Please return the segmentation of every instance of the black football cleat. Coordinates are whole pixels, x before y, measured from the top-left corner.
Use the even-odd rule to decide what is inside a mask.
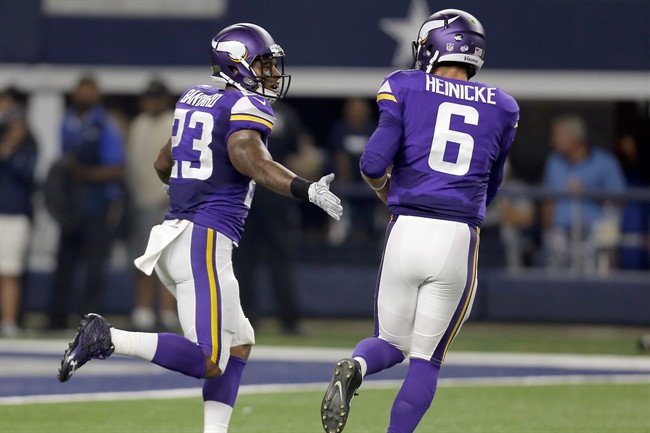
[[[89,313],[82,318],[75,337],[65,352],[58,372],[57,377],[60,382],[67,382],[76,370],[92,359],[105,359],[113,353],[114,347],[111,340],[110,325],[102,316],[94,313]]]
[[[345,426],[349,413],[351,400],[356,395],[356,391],[360,386],[362,382],[361,368],[359,362],[350,358],[344,358],[337,362],[332,378],[326,391],[321,406],[321,420],[325,433],[341,433]]]

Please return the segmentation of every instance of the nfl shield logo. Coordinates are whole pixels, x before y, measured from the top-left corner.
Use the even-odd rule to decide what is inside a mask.
[[[454,44],[450,42],[449,41],[446,45],[446,50],[450,52],[454,50]]]

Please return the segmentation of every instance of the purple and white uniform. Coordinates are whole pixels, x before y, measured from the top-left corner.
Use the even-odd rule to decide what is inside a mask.
[[[376,97],[380,110],[379,125],[367,145],[360,164],[361,171],[370,178],[379,178],[392,166],[388,203],[392,216],[378,280],[375,335],[391,343],[408,356],[425,359],[440,365],[451,342],[470,312],[477,284],[476,271],[478,252],[479,227],[484,217],[486,207],[495,195],[501,182],[504,164],[514,138],[520,111],[514,99],[499,88],[473,82],[449,79],[415,70],[395,72],[386,77]]]
[[[172,156],[174,163],[170,180],[170,209],[165,219],[186,219],[202,226],[211,228],[225,235],[236,243],[240,240],[253,195],[254,183],[250,178],[239,173],[232,164],[228,155],[227,142],[230,135],[238,130],[249,129],[259,131],[265,143],[275,120],[270,104],[262,96],[236,91],[224,91],[208,86],[196,86],[185,92],[176,105],[172,135]]]
[[[135,264],[145,272],[154,267],[162,282],[177,298],[180,321],[186,338],[198,344],[214,363],[224,370],[228,360],[230,347],[245,344],[254,344],[254,332],[240,305],[238,284],[233,272],[231,256],[233,247],[240,239],[253,196],[255,182],[237,171],[230,161],[227,148],[228,137],[234,132],[245,129],[259,131],[265,144],[275,120],[270,104],[262,97],[249,92],[220,90],[209,86],[195,86],[186,91],[176,104],[172,134],[172,152],[173,166],[170,179],[170,207],[163,224],[153,228],[146,254]]]

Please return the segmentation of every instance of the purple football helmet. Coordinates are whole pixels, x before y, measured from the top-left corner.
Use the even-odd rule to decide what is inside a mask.
[[[484,28],[480,22],[472,15],[464,11],[453,9],[446,9],[433,14],[424,22],[419,31],[417,40],[413,42],[414,63],[413,68],[429,73],[440,63],[449,62],[462,63],[470,66],[469,78],[473,77],[482,66],[484,62],[486,44]]]
[[[246,23],[238,23],[223,29],[212,39],[210,53],[213,72],[212,76],[213,80],[224,85],[229,84],[241,90],[251,91],[267,98],[271,101],[286,96],[292,76],[284,74],[284,50],[275,42],[270,34],[263,28],[254,24]],[[269,75],[259,76],[252,70],[252,63],[257,60],[269,60],[276,59],[275,69],[272,69]],[[278,79],[272,89],[265,88],[264,83],[265,79]],[[280,75],[271,75],[276,68]]]

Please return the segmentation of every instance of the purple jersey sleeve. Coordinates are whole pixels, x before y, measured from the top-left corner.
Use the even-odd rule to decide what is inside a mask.
[[[226,91],[207,86],[196,86],[183,93],[176,105],[172,135],[172,153],[173,165],[170,181],[170,208],[165,219],[187,218],[197,224],[217,230],[236,242],[240,240],[253,196],[254,181],[237,171],[230,161],[227,145],[228,137],[234,132],[245,129],[260,131],[264,144],[276,120],[267,101],[248,92]]]
[[[268,101],[262,97],[247,92],[231,107],[230,128],[226,138],[226,142],[230,134],[239,130],[246,129],[256,130],[262,134],[262,137],[265,142],[273,127],[275,120],[274,114]]]
[[[381,110],[377,128],[369,140],[366,149],[361,158],[360,163],[360,170],[366,176],[370,178],[380,178],[385,174],[388,167],[390,166],[399,146],[401,134],[401,123],[390,112]]]
[[[385,79],[376,97],[383,121],[367,145],[362,160],[364,174],[374,177],[391,164],[393,168],[387,203],[392,213],[452,220],[479,226],[484,216],[488,197],[493,197],[501,181],[503,166],[514,137],[519,110],[515,100],[500,89],[479,83],[443,78],[417,70],[395,71]]]
[[[380,117],[377,129],[370,138],[360,162],[360,168],[362,173],[370,178],[378,178],[382,177],[390,165],[400,145],[400,141],[402,133],[402,119],[401,110],[396,97],[393,92],[390,81],[391,76],[388,76],[383,82],[377,94],[376,100],[380,111]]]

